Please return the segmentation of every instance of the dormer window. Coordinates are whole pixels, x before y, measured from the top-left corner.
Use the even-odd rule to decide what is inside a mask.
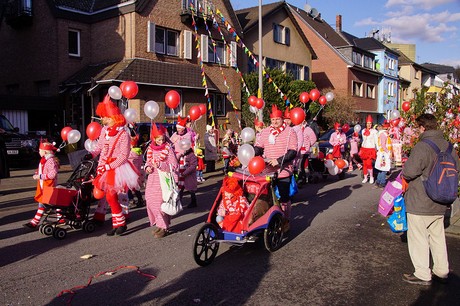
[[[69,56],[78,57],[80,57],[80,31],[75,29],[69,29],[68,32],[68,48]]]
[[[290,29],[281,25],[277,24],[273,24],[273,38],[276,43],[284,44],[288,46],[290,45]]]

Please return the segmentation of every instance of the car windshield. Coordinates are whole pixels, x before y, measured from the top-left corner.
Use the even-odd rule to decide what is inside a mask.
[[[10,122],[4,116],[0,116],[0,129],[2,129],[8,132],[13,132],[14,130],[14,128]]]

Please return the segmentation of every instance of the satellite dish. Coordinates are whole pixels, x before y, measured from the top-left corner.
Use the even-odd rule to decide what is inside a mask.
[[[311,9],[312,9],[311,5],[309,5],[308,3],[304,5],[304,11],[308,13],[311,13]]]
[[[313,18],[316,18],[319,14],[318,10],[316,8],[312,8],[310,13]]]

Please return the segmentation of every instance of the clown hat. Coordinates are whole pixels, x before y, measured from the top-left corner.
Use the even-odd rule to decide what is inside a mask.
[[[117,115],[121,115],[121,111],[120,110],[115,103],[112,102],[109,95],[107,94],[102,102],[99,103],[96,109],[96,114],[100,117],[112,117]]]
[[[373,121],[372,116],[369,114],[366,119],[366,123],[370,123],[368,122],[372,123]]]
[[[158,126],[154,123],[152,123],[151,131],[150,136],[151,139],[153,139],[159,136],[161,136],[165,135],[165,130],[166,130],[164,126],[160,124],[159,123],[159,128],[156,127]]]
[[[187,117],[182,118],[179,116],[178,115],[177,124],[176,122],[176,127],[178,127],[185,128],[186,126],[187,121]]]
[[[223,191],[233,194],[235,196],[239,196],[243,194],[243,192],[242,188],[239,183],[238,179],[233,177],[226,177],[223,182],[223,187],[222,185]]]
[[[334,125],[334,129],[336,130],[340,129],[341,131],[342,128],[340,124],[341,123],[336,122]]]
[[[58,149],[53,145],[56,143],[52,143],[48,142],[45,138],[43,141],[43,138],[40,142],[39,148],[40,150],[51,151],[55,151]]]
[[[283,116],[282,111],[278,109],[278,108],[274,103],[272,106],[272,111],[270,115],[270,118],[282,118]]]
[[[257,117],[254,119],[254,125],[257,127],[262,127],[264,126],[264,122],[263,121],[259,121]]]
[[[286,108],[284,112],[284,119],[290,119],[291,115],[290,117],[290,112],[289,108]]]

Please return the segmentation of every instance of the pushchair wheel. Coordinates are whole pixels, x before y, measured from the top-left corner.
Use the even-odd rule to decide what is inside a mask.
[[[77,229],[81,229],[82,227],[82,222],[80,221],[71,221],[71,224],[70,224],[72,228]]]
[[[94,222],[92,221],[84,221],[82,225],[83,231],[88,232],[86,233],[91,233],[95,231],[96,226]]]
[[[54,230],[52,225],[48,224],[44,224],[46,225],[41,225],[40,232],[45,235],[50,236],[53,234],[53,230]]]
[[[196,263],[201,266],[206,266],[211,264],[217,254],[219,247],[219,243],[215,241],[218,239],[218,230],[216,226],[210,223],[207,223],[201,227],[194,240],[193,255]]]
[[[277,250],[281,247],[283,238],[283,219],[281,214],[275,214],[271,219],[264,233],[264,240],[265,246],[268,251],[273,252]]]
[[[59,240],[60,240],[64,239],[67,235],[67,231],[64,229],[63,228],[55,227],[54,231],[53,232],[53,237]]]

